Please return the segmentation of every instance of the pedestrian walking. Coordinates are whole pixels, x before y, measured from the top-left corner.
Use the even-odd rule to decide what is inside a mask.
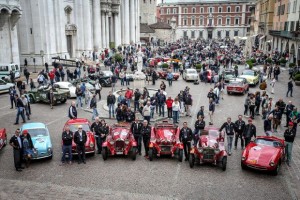
[[[77,110],[75,104],[74,100],[73,102],[72,100],[71,105],[68,110],[68,115],[70,119],[76,119],[77,117]]]
[[[65,163],[67,159],[66,158],[66,154],[68,154],[68,161],[67,161],[70,165],[72,162],[72,146],[73,136],[73,132],[71,131],[69,126],[65,126],[65,128],[62,134],[62,148],[63,152],[61,160],[62,164],[64,164]]]
[[[171,119],[172,119],[172,105],[174,101],[173,100],[171,96],[170,95],[166,101],[167,108],[168,118]]]
[[[150,101],[147,101],[146,105],[143,107],[142,114],[144,118],[145,121],[146,119],[149,125],[150,122],[151,114]]]
[[[25,168],[23,167],[22,166],[22,158],[23,154],[22,145],[22,139],[20,135],[20,129],[17,129],[15,132],[15,133],[11,138],[9,142],[9,143],[13,148],[14,163],[16,171],[23,171],[21,170]]]
[[[242,115],[240,115],[239,114],[238,119],[235,123],[235,136],[234,147],[235,151],[237,148],[237,144],[239,139],[241,140],[241,149],[244,149],[245,145],[244,147],[244,138],[243,134],[245,129],[245,121],[242,120]]]
[[[133,96],[133,94],[132,90],[128,87],[125,93],[125,97],[128,109],[131,105],[131,100]]]
[[[170,71],[168,72],[166,77],[170,88],[171,85],[172,87],[173,75],[171,71]]]
[[[18,94],[15,95],[16,101],[16,105],[17,111],[16,120],[14,124],[15,125],[19,124],[19,118],[20,114],[23,120],[23,123],[26,123],[25,119],[24,110],[24,105],[21,99],[22,98],[19,98]]]
[[[295,106],[292,104],[292,100],[291,102],[290,100],[286,106],[285,111],[286,109],[286,123],[285,127],[288,127],[288,124],[291,120],[290,116]]]
[[[251,95],[249,101],[250,105],[249,103],[250,118],[254,119],[255,113],[255,99],[254,95]]]
[[[275,106],[275,110],[274,108],[269,114],[272,114],[273,116],[273,131],[276,132],[277,132],[277,129],[281,122],[282,114],[278,106]]]
[[[85,131],[82,126],[83,125],[79,125],[77,130],[74,135],[74,141],[76,145],[76,150],[78,154],[78,164],[82,163],[86,164],[85,159],[85,144],[87,140],[87,135]]]
[[[164,117],[165,105],[166,100],[166,96],[164,95],[163,90],[160,90],[160,91],[157,96],[157,102],[159,110],[159,116],[160,116]]]
[[[270,82],[271,88],[271,94],[274,94],[275,86],[276,80],[274,77],[271,83]]]
[[[272,136],[273,131],[272,130],[272,122],[273,116],[274,115],[270,114],[267,119],[264,120],[264,131],[267,137],[268,136]]]
[[[173,124],[175,124],[179,123],[179,118],[180,108],[180,104],[177,97],[173,100],[175,101],[172,103],[172,110]]]
[[[24,116],[26,113],[27,119],[28,120],[30,120],[29,103],[28,100],[25,96],[26,95],[22,95],[21,98],[22,101],[24,106]]]
[[[95,87],[95,92],[96,96],[98,93],[99,98],[99,102],[101,99],[101,93],[102,87],[100,83],[99,84],[99,80],[96,80]]]
[[[212,98],[209,100],[209,112],[210,120],[209,125],[213,125],[213,117],[215,109],[215,103]]]
[[[204,120],[203,116],[199,115],[199,116],[195,122],[194,127],[194,133],[193,131],[194,137],[194,146],[196,146],[202,131],[204,130],[206,124]]]
[[[92,118],[93,121],[97,116],[98,118],[99,114],[97,110],[97,103],[96,94],[93,94],[93,96],[90,103],[90,107],[89,105],[90,109],[94,110],[93,111]]]
[[[222,131],[225,127],[225,132],[227,136],[227,145],[228,145],[227,150],[229,153],[227,154],[231,155],[232,153],[232,148],[233,140],[235,133],[235,125],[232,121],[231,123],[231,117],[228,117],[226,122],[220,127],[219,131]]]
[[[255,125],[253,125],[251,117],[249,120],[248,118],[248,123],[245,127],[244,132],[243,130],[243,135],[245,142],[245,148],[248,145],[253,137],[256,138],[256,129]]]
[[[184,100],[185,105],[186,109],[186,116],[192,117],[191,116],[191,108],[193,104],[193,100],[191,94],[187,94],[186,98]]]
[[[78,108],[78,103],[80,107],[83,108],[83,101],[82,103],[83,92],[80,86],[78,84],[75,91],[76,97],[76,108]]]
[[[296,134],[296,130],[292,127],[294,126],[293,122],[289,122],[288,130],[287,128],[284,133],[285,142],[285,146],[286,162],[289,167],[292,159],[292,152],[293,144]]]
[[[187,122],[185,122],[184,121],[183,126],[180,131],[179,140],[183,143],[183,147],[185,156],[185,161],[187,161],[188,160],[191,147],[191,142],[193,137],[192,133],[193,135],[191,128],[190,129],[187,125]]]
[[[53,109],[53,105],[55,104],[54,97],[54,93],[52,88],[51,88],[48,93],[49,94],[47,94],[50,105],[50,108]]]
[[[15,89],[15,86],[11,86],[9,89],[9,93],[11,106],[10,109],[13,109],[13,105],[15,105],[15,108],[17,108],[16,103],[15,94],[16,96],[17,92]]]
[[[287,98],[289,93],[290,93],[290,97],[293,97],[292,93],[293,95],[293,83],[291,79],[288,83],[288,90],[286,94],[286,96]]]

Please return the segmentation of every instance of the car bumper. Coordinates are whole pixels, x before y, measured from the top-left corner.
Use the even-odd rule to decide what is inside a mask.
[[[37,156],[33,155],[32,160],[36,160],[48,158],[53,156],[53,153],[49,154],[40,156]]]
[[[228,93],[232,93],[243,94],[244,92],[244,90],[240,91],[234,90],[227,90]]]
[[[272,166],[274,167],[268,165],[268,166],[261,165],[257,164],[253,164],[248,162],[243,162],[244,165],[249,168],[261,171],[272,171],[276,169],[276,166]]]

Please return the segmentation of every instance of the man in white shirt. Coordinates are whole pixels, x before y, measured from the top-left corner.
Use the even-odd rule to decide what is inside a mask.
[[[100,102],[101,98],[101,93],[102,87],[98,80],[97,80],[95,84],[95,95],[97,95],[98,93],[99,99]]]

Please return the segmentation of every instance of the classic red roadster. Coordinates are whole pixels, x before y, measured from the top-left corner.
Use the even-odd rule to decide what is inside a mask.
[[[158,71],[157,72],[157,73],[159,77],[159,78],[164,79],[168,78],[167,77],[167,73],[169,72],[161,70],[160,70]],[[174,81],[178,80],[178,79],[180,76],[180,74],[175,72],[172,72],[173,76],[173,80],[176,80]]]
[[[164,121],[160,123],[156,123],[154,127],[152,127],[151,134],[151,136],[149,146],[149,160],[152,161],[154,157],[158,157],[162,155],[168,155],[172,157],[173,157],[177,156],[178,160],[178,161],[182,162],[183,156],[183,145],[179,140],[179,136],[180,130],[178,126],[172,124],[167,122],[168,121]]]
[[[72,119],[68,120],[65,124],[65,128],[68,124],[69,128],[70,126],[70,132],[71,130],[74,134],[77,130],[78,132],[78,126],[81,125],[83,129],[87,134],[87,140],[85,144],[85,153],[94,155],[95,153],[95,139],[94,134],[90,129],[90,121],[84,118],[78,118],[76,119]],[[72,145],[72,154],[77,156],[76,145],[73,140]],[[65,129],[64,127],[64,131]]]
[[[246,79],[244,78],[233,78],[231,79],[230,79],[228,84],[227,87],[227,94],[237,93],[241,94],[245,94],[248,90],[249,92],[249,85]]]
[[[102,154],[103,160],[107,160],[108,156],[111,155],[130,155],[130,156],[132,160],[136,160],[137,146],[137,144],[130,129],[130,123],[118,123],[113,125],[110,129],[109,135],[107,136],[106,140],[102,145]]]
[[[227,161],[227,153],[225,149],[224,140],[224,133],[219,131],[218,128],[211,127],[207,127],[202,131],[196,146],[193,147],[190,152],[189,160],[189,164],[191,168],[193,168],[195,163],[199,164],[208,163],[212,163],[212,164],[221,166],[223,171],[227,170],[226,169]]]
[[[279,171],[281,163],[284,161],[285,151],[285,149],[284,140],[273,136],[258,136],[254,141],[249,143],[242,153],[241,164],[242,169],[250,168],[263,171],[268,171],[275,175],[277,175]]]
[[[1,149],[7,145],[7,138],[6,129],[5,128],[1,128],[0,131],[0,149]]]

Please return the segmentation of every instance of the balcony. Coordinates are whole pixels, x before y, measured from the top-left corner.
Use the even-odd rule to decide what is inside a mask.
[[[214,29],[216,27],[212,24],[208,24],[204,27],[207,29]]]
[[[285,31],[271,30],[270,29],[269,34],[273,36],[281,37],[289,39],[292,39],[298,36],[298,34],[293,33],[295,32]]]

